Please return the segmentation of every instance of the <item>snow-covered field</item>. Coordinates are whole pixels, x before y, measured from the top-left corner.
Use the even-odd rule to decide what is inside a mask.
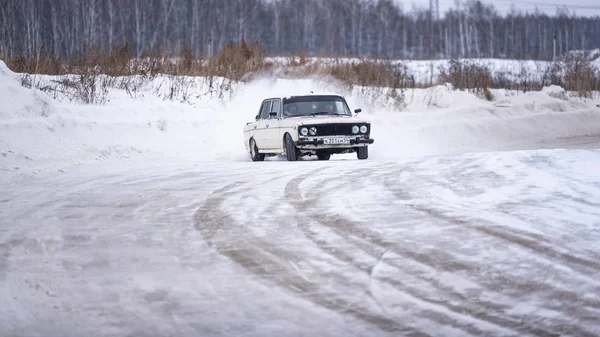
[[[53,100],[43,93],[21,87],[18,76],[0,65],[0,336],[313,336],[550,336],[599,336],[600,330],[600,100],[574,99],[555,87],[527,95],[495,90],[492,102],[441,87],[406,92],[406,107],[400,111],[387,103],[384,96],[365,95],[365,91],[344,92],[332,84],[313,80],[262,79],[239,87],[230,102],[200,95],[189,104],[166,101],[147,92],[132,100],[125,92],[111,90],[106,105],[93,106]],[[262,97],[309,90],[341,92],[373,122],[373,144],[368,161],[358,161],[352,156],[338,156],[327,162],[308,160],[290,163],[277,158],[260,163],[250,162],[243,148],[241,129],[255,115]],[[207,92],[200,80],[194,91]]]
[[[541,82],[546,71],[552,66],[552,62],[548,61],[523,60],[505,59],[490,59],[464,58],[460,61],[469,64],[474,64],[488,68],[493,76],[500,76],[508,81],[519,81],[526,80],[530,81]],[[388,60],[391,64],[404,67],[406,74],[414,77],[416,83],[424,85],[430,85],[437,82],[441,70],[448,72],[450,63],[448,60]],[[337,58],[315,57],[308,57],[303,60],[308,65],[322,64],[329,65],[337,63],[360,63],[362,60],[358,58]],[[300,57],[272,57],[267,59],[268,62],[284,66],[289,65],[293,60],[297,63],[301,61]],[[600,54],[600,50],[596,49],[585,54],[586,57],[590,56],[595,57]],[[592,59],[592,65],[600,69],[600,58]]]

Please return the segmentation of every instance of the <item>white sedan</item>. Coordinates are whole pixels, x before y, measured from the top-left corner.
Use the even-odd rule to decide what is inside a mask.
[[[266,156],[285,155],[288,161],[296,161],[298,157],[316,155],[319,160],[329,160],[332,154],[356,152],[358,159],[368,159],[368,145],[375,141],[370,137],[371,127],[370,122],[355,116],[362,110],[356,109],[353,114],[343,96],[335,95],[311,95],[271,98],[265,99],[262,103],[254,121],[247,123],[243,130],[245,145],[253,161],[262,161]]]

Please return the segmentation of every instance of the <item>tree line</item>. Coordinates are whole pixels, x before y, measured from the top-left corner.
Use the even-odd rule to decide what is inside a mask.
[[[524,13],[513,10],[501,16],[493,6],[472,0],[459,4],[439,17],[432,9],[412,9],[407,12],[390,0],[0,0],[0,57],[34,57],[41,54],[50,54],[60,58],[70,58],[82,54],[87,46],[94,46],[108,52],[128,43],[139,57],[144,51],[159,50],[185,46],[195,56],[214,55],[230,42],[257,41],[269,52],[275,55],[298,54],[340,56],[366,56],[423,59],[475,57],[482,58],[551,59],[553,55],[553,41],[556,37],[556,53],[561,54],[571,50],[588,50],[600,47],[600,17],[573,16],[565,7],[552,16],[540,12]]]

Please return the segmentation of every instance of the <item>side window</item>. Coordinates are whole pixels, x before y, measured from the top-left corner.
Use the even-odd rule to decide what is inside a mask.
[[[275,112],[279,115],[281,103],[281,101],[280,99],[276,99],[272,101],[272,103],[271,112]]]
[[[267,119],[269,118],[269,114],[271,107],[271,100],[268,100],[263,103],[263,104],[260,115],[260,119]]]

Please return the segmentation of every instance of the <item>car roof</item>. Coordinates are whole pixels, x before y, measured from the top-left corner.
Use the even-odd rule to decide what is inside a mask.
[[[345,100],[345,98],[343,95],[335,93],[320,92],[316,93],[315,92],[311,92],[307,94],[288,95],[282,96],[275,96],[267,97],[263,99],[263,102],[268,100],[281,99],[281,100],[294,98],[301,97],[305,97],[316,96],[314,97],[323,96],[332,96],[339,97]]]
[[[301,97],[320,96],[334,96],[344,98],[344,96],[336,93],[321,92],[315,93],[317,92],[311,92],[307,94],[287,95],[280,98],[287,99],[295,97]]]

